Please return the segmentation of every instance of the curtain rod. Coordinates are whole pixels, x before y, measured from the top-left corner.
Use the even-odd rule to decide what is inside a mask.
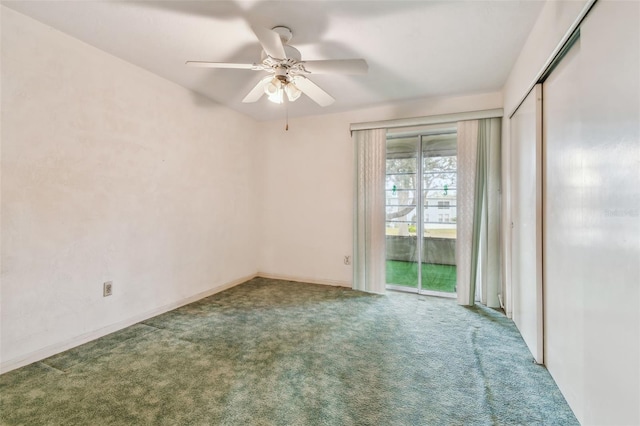
[[[396,119],[370,122],[352,123],[350,127],[351,131],[361,130],[382,129],[398,128],[449,123],[460,121],[473,120],[501,117],[503,116],[503,108],[477,111],[447,114],[401,119]]]
[[[397,133],[387,133],[387,140],[408,138],[412,137],[421,136],[435,136],[457,134],[457,129],[453,129],[446,129],[434,130],[428,131],[428,130]]]

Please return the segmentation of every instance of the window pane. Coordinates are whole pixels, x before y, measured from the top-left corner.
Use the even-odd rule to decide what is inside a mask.
[[[391,159],[387,158],[386,163],[386,174],[407,173],[416,173],[416,158],[401,158]]]
[[[451,189],[455,189],[457,182],[457,174],[454,172],[438,172],[434,173],[425,173],[423,177],[423,189],[440,189],[444,191]]]
[[[416,181],[415,180],[415,174],[411,175],[387,175],[385,183],[386,190],[391,190],[392,192],[395,187],[396,190],[414,190]]]
[[[386,235],[397,236],[416,236],[416,221],[386,221]]]
[[[456,197],[457,192],[455,188],[451,189],[452,188],[447,188],[447,190],[441,189],[435,189],[427,190],[423,191],[423,195],[425,198],[425,200],[433,201],[442,200],[448,200],[452,203],[455,203]],[[437,201],[435,204],[437,205]]]
[[[450,171],[455,172],[457,169],[457,162],[455,156],[440,156],[436,157],[425,157],[423,160],[423,170],[427,171],[436,172],[446,172]]]

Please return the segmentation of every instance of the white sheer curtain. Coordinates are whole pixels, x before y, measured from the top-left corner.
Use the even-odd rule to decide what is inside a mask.
[[[457,267],[457,290],[458,304],[473,306],[476,299],[491,307],[499,307],[498,293],[500,286],[499,250],[500,170],[500,118],[464,121],[458,123],[458,177],[457,208],[458,206],[456,259]]]
[[[353,289],[363,291],[384,294],[386,281],[385,274],[385,209],[386,133],[386,129],[374,129],[354,131],[352,136],[355,147],[356,173],[355,180],[354,247],[353,264]]]
[[[457,282],[456,284],[458,303],[462,305],[474,305],[475,281],[472,287],[472,249],[474,214],[475,182],[475,175],[477,159],[478,120],[458,122],[457,137],[458,137],[457,158],[457,230],[456,253]]]

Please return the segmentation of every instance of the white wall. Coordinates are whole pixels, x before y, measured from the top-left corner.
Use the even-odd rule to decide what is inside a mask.
[[[510,155],[510,136],[509,117],[524,98],[534,83],[535,78],[542,69],[554,50],[589,0],[549,0],[545,4],[510,73],[503,89],[503,101],[505,116],[503,120],[502,159],[503,198],[502,209],[502,231],[504,252],[503,253],[503,299],[507,315],[511,317],[512,313],[511,286],[510,280],[511,274],[510,242],[511,236],[510,195],[511,189],[508,177],[511,172],[509,161]]]
[[[261,131],[265,138],[260,140],[260,211],[261,249],[258,269],[262,275],[349,286],[352,280],[352,268],[343,264],[343,256],[352,254],[353,204],[353,147],[349,128],[351,123],[501,108],[502,93],[494,93],[414,101],[343,113],[295,119],[289,122],[289,131],[285,131],[285,121],[260,123]]]
[[[551,54],[589,0],[547,0],[515,63],[508,77],[503,90],[505,115],[512,114],[520,101],[524,99],[536,76],[542,69]]]
[[[255,230],[255,122],[198,96],[176,85],[3,7],[2,12],[2,201],[1,367],[4,371],[97,336],[255,274],[257,261]],[[113,280],[113,297],[102,298],[102,282]]]

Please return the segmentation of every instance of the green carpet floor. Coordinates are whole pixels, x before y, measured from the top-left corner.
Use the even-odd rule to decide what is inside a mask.
[[[451,293],[455,293],[456,281],[456,265],[443,265],[422,263],[422,289],[427,290]],[[386,283],[394,285],[417,288],[417,273],[418,263],[412,262],[386,260]]]
[[[342,288],[256,278],[239,286],[143,322],[90,343],[0,376],[0,424],[7,425],[531,425],[572,425],[578,423],[545,368],[534,363],[513,323],[497,312],[483,307],[463,308],[452,300],[392,292],[385,296],[365,294]]]

